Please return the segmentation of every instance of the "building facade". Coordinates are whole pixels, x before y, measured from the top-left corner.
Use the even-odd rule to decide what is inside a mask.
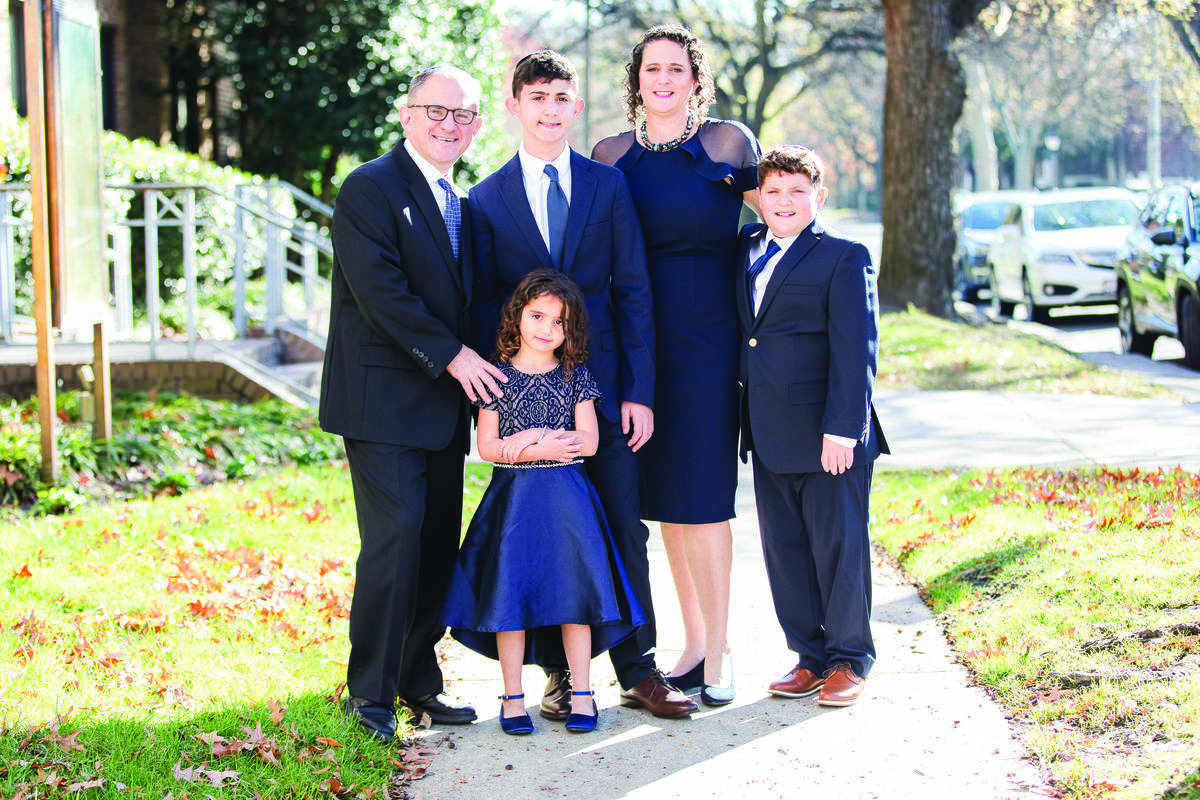
[[[131,138],[145,138],[160,144],[173,142],[181,148],[224,163],[231,146],[220,134],[220,120],[233,100],[229,80],[215,76],[203,78],[211,56],[185,36],[174,37],[161,0],[95,0],[100,22],[99,36],[103,127]],[[0,27],[0,114],[14,112],[25,116],[25,91],[23,2],[19,0],[0,0],[8,12]]]

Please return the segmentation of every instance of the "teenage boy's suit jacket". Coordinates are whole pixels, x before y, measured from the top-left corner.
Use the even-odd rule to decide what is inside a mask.
[[[764,291],[759,313],[754,315],[744,274],[754,245],[768,233],[762,223],[747,224],[739,234],[737,264],[743,275],[737,283],[737,302],[742,338],[740,369],[742,424],[741,454],[744,462],[751,449],[768,469],[777,473],[820,472],[824,433],[856,439],[853,466],[861,466],[889,451],[872,404],[878,345],[878,300],[876,276],[863,244],[831,235],[816,220],[798,236],[776,266]]]
[[[654,341],[652,302],[641,226],[625,178],[619,170],[571,152],[571,188],[563,269],[581,288],[588,312],[588,366],[603,393],[598,410],[611,422],[620,419],[620,403],[626,401],[652,407],[654,394]],[[470,190],[468,202],[471,212],[475,284],[472,320],[476,349],[482,354],[493,354],[501,307],[527,272],[539,267],[553,268],[552,260],[529,206],[519,156],[515,157]]]

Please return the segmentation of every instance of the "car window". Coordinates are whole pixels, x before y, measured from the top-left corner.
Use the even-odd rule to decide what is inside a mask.
[[[1182,239],[1185,232],[1185,213],[1184,198],[1182,192],[1172,192],[1167,195],[1169,200],[1164,218],[1164,229],[1175,231],[1176,239]]]
[[[1111,226],[1131,226],[1138,216],[1136,205],[1131,200],[1120,198],[1098,198],[1047,203],[1035,206],[1033,210],[1033,229],[1041,231],[1052,231],[1079,228]]]
[[[1003,224],[1007,213],[1013,205],[1011,202],[999,201],[997,202],[984,202],[973,204],[966,209],[962,216],[962,227],[971,229],[990,230],[996,229]]]
[[[1182,193],[1184,212],[1184,225],[1188,230],[1188,239],[1193,242],[1200,239],[1200,197],[1185,188]]]
[[[1002,224],[1005,225],[1019,225],[1022,215],[1022,209],[1021,205],[1017,204],[1010,209]]]
[[[1141,215],[1140,223],[1147,233],[1153,233],[1162,228],[1168,199],[1165,192],[1159,192],[1148,201]]]

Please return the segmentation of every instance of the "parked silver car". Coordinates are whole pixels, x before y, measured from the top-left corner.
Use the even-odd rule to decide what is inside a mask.
[[[1138,207],[1131,192],[1118,188],[1087,188],[1052,191],[1025,196],[1013,207],[997,232],[989,253],[989,277],[993,309],[999,314],[1011,314],[1016,303],[1024,303],[1030,320],[1047,321],[1052,306],[1112,304],[1117,290],[1113,267],[1125,236],[1138,215]]]
[[[1165,186],[1149,198],[1141,215],[1126,237],[1126,248],[1119,259],[1116,269],[1118,316],[1122,350],[1151,356],[1155,340],[1161,335],[1178,338],[1184,346],[1186,365],[1200,371],[1200,184]]]

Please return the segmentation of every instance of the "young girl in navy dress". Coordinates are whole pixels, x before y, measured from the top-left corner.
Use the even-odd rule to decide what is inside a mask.
[[[564,726],[574,733],[594,730],[599,715],[590,689],[589,660],[631,635],[645,621],[614,545],[596,492],[584,472],[583,458],[596,453],[598,430],[594,401],[601,395],[586,366],[586,311],[580,290],[565,273],[537,268],[522,280],[503,309],[498,335],[496,360],[508,379],[501,398],[480,406],[477,435],[478,454],[495,465],[490,483],[469,526],[443,608],[442,620],[456,639],[477,652],[500,661],[504,686],[499,722],[504,733],[519,735],[533,732],[533,722],[524,709],[521,673],[523,664],[561,663],[564,650],[572,681],[571,712]]]

